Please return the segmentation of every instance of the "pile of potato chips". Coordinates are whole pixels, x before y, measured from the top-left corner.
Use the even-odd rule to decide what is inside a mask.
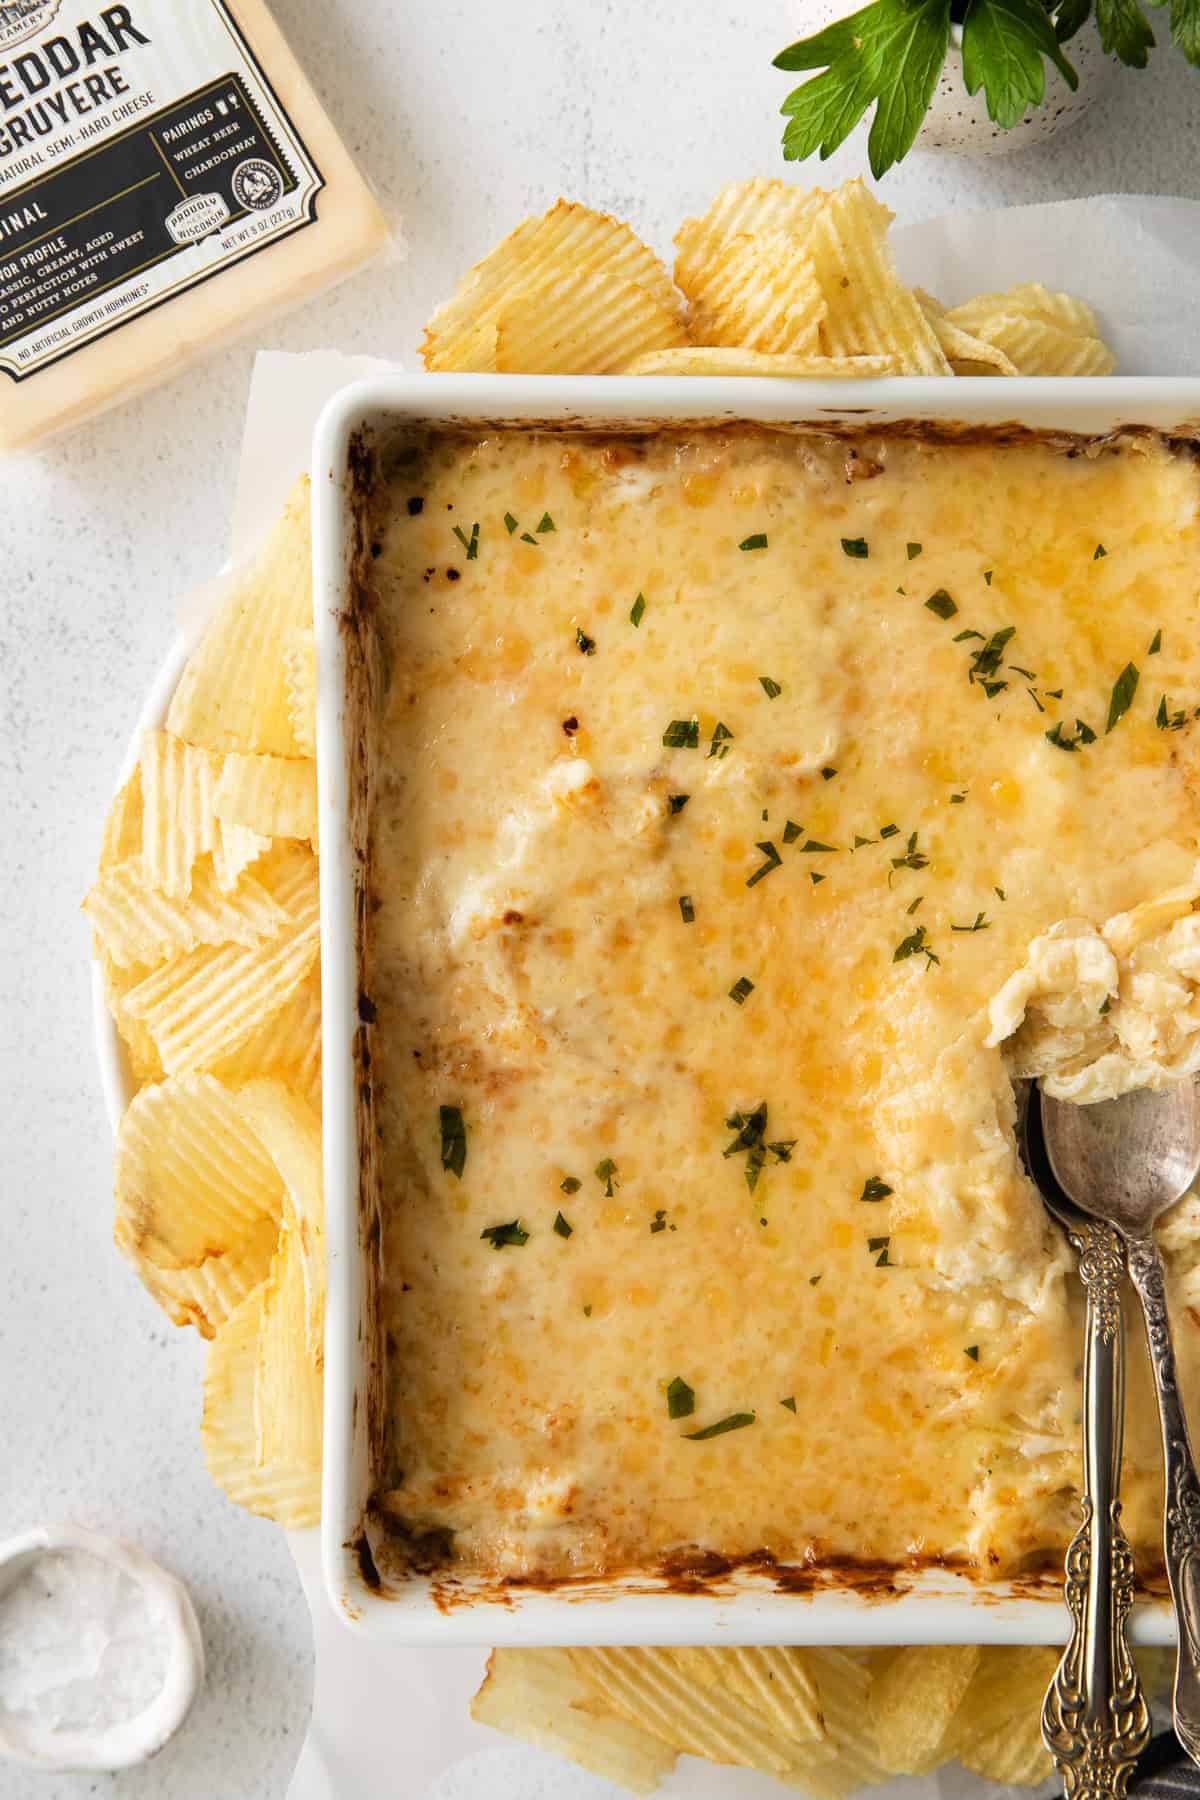
[[[1103,375],[1116,366],[1090,309],[1081,301],[1030,282],[947,309],[931,296],[899,281],[887,234],[893,214],[857,179],[830,193],[762,178],[725,184],[703,216],[685,221],[676,234],[674,276],[626,223],[562,199],[540,218],[528,218],[466,275],[454,296],[435,313],[426,330],[422,356],[428,369],[535,374],[771,375],[839,378],[898,375]]]
[[[320,1094],[319,922],[315,750],[315,680],[308,483],[303,483],[254,564],[235,584],[181,676],[164,729],[148,732],[107,820],[97,879],[85,901],[109,1004],[138,1090],[121,1121],[115,1146],[116,1241],[167,1315],[211,1338],[201,1433],[210,1470],[233,1500],[291,1526],[317,1523],[320,1505],[324,1282]]]

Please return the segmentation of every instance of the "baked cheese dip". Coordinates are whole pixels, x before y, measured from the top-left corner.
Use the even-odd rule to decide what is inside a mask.
[[[1057,1563],[1077,1518],[1080,1321],[1069,1252],[1022,1170],[1013,1136],[1015,1075],[1084,1102],[1200,1067],[1200,808],[1194,775],[1200,731],[1200,475],[1192,450],[1140,434],[1105,444],[897,435],[849,438],[748,427],[617,437],[511,431],[409,438],[392,454],[378,502],[369,599],[387,670],[375,728],[366,990],[379,1151],[388,1422],[378,1500],[399,1541],[432,1538],[464,1569],[533,1579],[666,1566],[683,1551],[811,1564],[951,1562],[995,1574]],[[1124,1486],[1126,1523],[1146,1568],[1157,1561],[1158,1457],[1153,1405],[1135,1329]],[[1187,1198],[1162,1228],[1185,1376],[1194,1374],[1200,1312],[1200,1208]]]

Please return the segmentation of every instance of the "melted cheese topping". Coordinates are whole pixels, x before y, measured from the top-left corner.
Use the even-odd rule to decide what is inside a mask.
[[[483,1570],[558,1574],[652,1566],[685,1545],[735,1556],[960,1561],[1006,1571],[1060,1555],[1076,1514],[1080,1323],[1067,1250],[1023,1173],[1014,1144],[1011,1072],[1093,1073],[1095,1092],[1195,1066],[1198,665],[1200,486],[1192,458],[1146,439],[1092,453],[891,439],[860,445],[748,428],[618,441],[515,433],[413,444],[396,460],[380,524],[374,588],[389,677],[378,732],[368,973],[382,1166],[389,1421],[382,1503],[402,1533],[448,1532],[456,1558]],[[1124,1516],[1145,1558],[1157,1554],[1158,1454],[1150,1393],[1140,1362],[1132,1373]],[[1165,1230],[1186,1372],[1195,1361],[1196,1206],[1185,1201]],[[467,1140],[462,1178],[442,1165],[441,1107],[460,1109]],[[1113,684],[1130,661],[1142,676],[1126,714],[1105,733]],[[1046,738],[1059,720],[1070,739],[1083,719],[1097,737],[1068,751]],[[1178,732],[1155,725],[1159,695],[1190,718]],[[750,1414],[753,1420],[698,1440],[687,1434]]]

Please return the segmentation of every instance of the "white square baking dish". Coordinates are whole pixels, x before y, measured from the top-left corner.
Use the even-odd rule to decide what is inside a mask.
[[[1049,1643],[1065,1639],[1067,1619],[1057,1578],[988,1585],[949,1571],[896,1572],[854,1585],[829,1577],[783,1584],[769,1574],[739,1571],[682,1585],[647,1576],[577,1583],[545,1590],[448,1578],[445,1571],[411,1574],[393,1586],[381,1580],[370,1547],[371,1445],[381,1397],[381,1363],[375,1344],[371,1269],[376,1235],[370,1170],[369,1083],[359,1011],[358,948],[365,908],[366,779],[349,696],[363,684],[370,651],[351,600],[365,554],[361,499],[370,449],[406,424],[628,429],[680,422],[888,426],[905,421],[1102,435],[1128,424],[1190,437],[1200,435],[1200,379],[908,379],[837,384],[763,379],[394,375],[357,383],[334,397],[317,425],[313,459],[315,610],[318,682],[325,1171],[328,1257],[322,1552],[328,1591],[339,1614],[363,1632],[411,1645],[735,1643]],[[1144,1643],[1173,1641],[1173,1622],[1165,1602],[1150,1599],[1135,1611],[1134,1636]]]

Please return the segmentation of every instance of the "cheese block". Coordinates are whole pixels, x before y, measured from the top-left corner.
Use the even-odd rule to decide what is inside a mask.
[[[218,344],[350,273],[382,246],[388,233],[382,214],[261,0],[140,0],[66,11],[59,0],[6,0],[0,7],[0,450],[34,443],[167,376]]]

